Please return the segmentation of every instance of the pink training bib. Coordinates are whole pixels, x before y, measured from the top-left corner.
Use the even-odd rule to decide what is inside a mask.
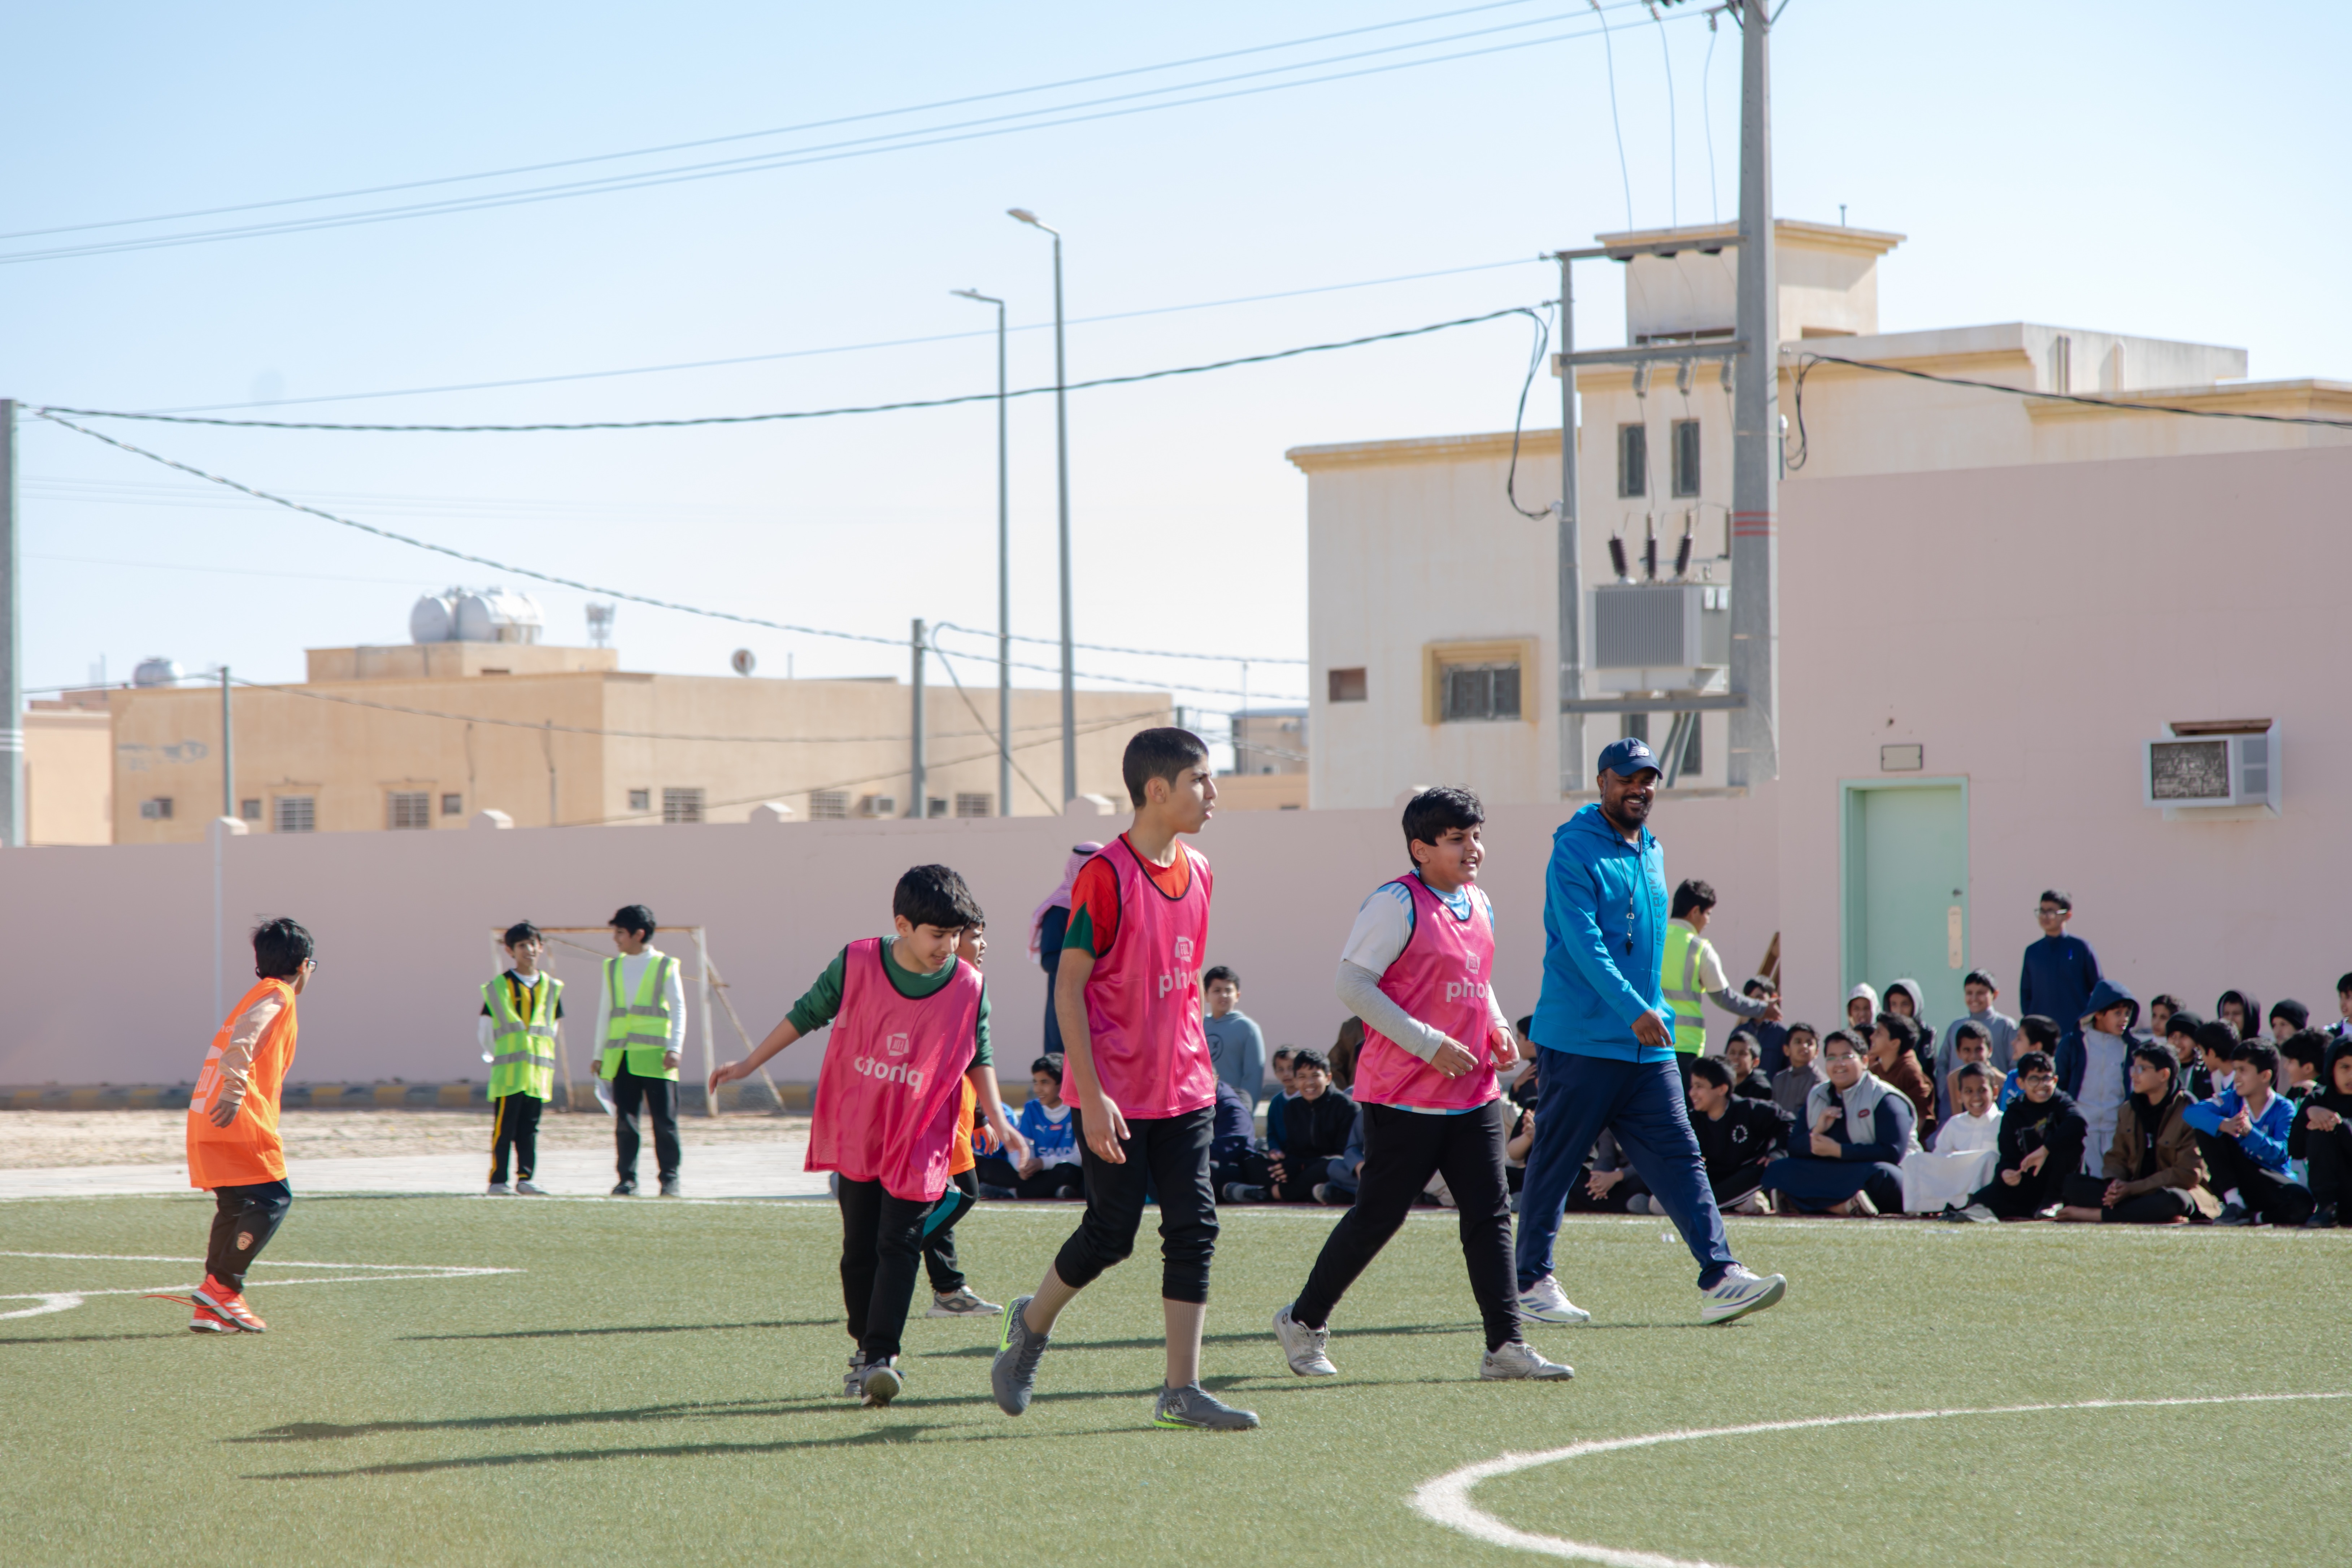
[[[1474,1109],[1497,1097],[1500,1091],[1488,1041],[1492,1023],[1488,1000],[1495,942],[1486,900],[1473,891],[1467,918],[1459,917],[1414,874],[1396,879],[1412,898],[1413,926],[1406,946],[1381,976],[1379,989],[1416,1019],[1446,1034],[1480,1059],[1478,1068],[1452,1079],[1404,1047],[1367,1026],[1353,1095],[1359,1102],[1442,1110]]]
[[[1202,1024],[1199,986],[1199,957],[1204,950],[1213,881],[1206,859],[1180,842],[1179,852],[1190,858],[1190,877],[1184,896],[1171,899],[1159,889],[1123,836],[1099,852],[1116,874],[1120,906],[1118,933],[1109,952],[1098,958],[1085,988],[1095,1070],[1105,1092],[1127,1118],[1159,1119],[1184,1114],[1213,1104],[1216,1078]]]
[[[977,969],[959,959],[954,977],[929,998],[909,998],[898,992],[885,970],[879,939],[863,939],[846,948],[842,1001],[832,1027],[820,1076],[804,1170],[838,1172],[849,1179],[881,1182],[891,1196],[912,1202],[936,1201],[947,1184],[964,1074],[972,1063],[982,980]]]

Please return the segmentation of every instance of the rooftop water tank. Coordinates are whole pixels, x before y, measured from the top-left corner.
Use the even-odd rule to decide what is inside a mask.
[[[183,667],[175,660],[161,656],[155,656],[142,660],[135,667],[132,682],[135,687],[149,688],[170,686],[179,683],[184,678]]]
[[[460,595],[455,605],[455,638],[459,641],[518,644],[537,643],[544,624],[540,605],[531,597],[496,587]]]
[[[453,640],[456,627],[455,602],[460,591],[452,589],[438,595],[427,595],[421,597],[412,609],[409,624],[412,641],[418,644],[438,643]]]

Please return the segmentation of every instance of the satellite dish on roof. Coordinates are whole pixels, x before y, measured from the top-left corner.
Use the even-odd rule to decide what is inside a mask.
[[[748,677],[753,674],[756,668],[756,656],[749,648],[739,648],[731,654],[729,664],[739,675]]]

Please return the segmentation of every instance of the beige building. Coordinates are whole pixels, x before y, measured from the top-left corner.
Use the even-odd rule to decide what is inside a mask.
[[[484,809],[504,813],[518,826],[748,821],[760,806],[782,806],[794,820],[910,816],[910,688],[896,679],[801,680],[658,675],[622,670],[615,651],[521,642],[445,642],[309,650],[309,679],[296,686],[236,688],[233,717],[236,809],[256,833],[459,828]],[[221,707],[216,686],[187,685],[111,690],[113,842],[195,842],[222,806]],[[930,816],[983,817],[998,815],[994,692],[972,694],[978,715],[945,683],[927,689],[928,804]],[[1079,691],[1079,788],[1124,801],[1118,768],[1125,742],[1137,729],[1171,721],[1172,701],[1164,692]],[[1014,690],[1014,815],[1059,814],[1059,696],[1053,689]]]
[[[1299,447],[1287,455],[1308,477],[1311,801],[1318,808],[1383,805],[1412,781],[1467,780],[1496,803],[1559,799],[1555,521],[1518,515],[1505,499],[1513,437],[1507,431]],[[2247,383],[2244,350],[2020,322],[1881,334],[1876,264],[1904,236],[1785,220],[1775,225],[1781,329],[1780,404],[1786,424],[1783,516],[1797,514],[1805,485],[1855,476],[1937,473],[2343,445],[2352,431],[2103,407],[2109,399],[2272,415],[2352,418],[2352,384],[2312,380]],[[1587,593],[1619,580],[1610,544],[1620,542],[1631,578],[1645,582],[1644,548],[1654,539],[1664,581],[1686,535],[1703,645],[1727,636],[1730,395],[1718,361],[1686,365],[1589,367],[1578,371],[1581,572]],[[1709,345],[1733,337],[1736,230],[1730,226],[1598,236],[1602,246],[1687,238],[1690,248],[1623,264],[1627,327],[1635,343]],[[1724,658],[1707,654],[1672,679],[1599,668],[1588,643],[1586,694],[1722,689]],[[1517,494],[1532,508],[1559,496],[1558,429],[1526,431],[1518,448]],[[1721,789],[1727,735],[1722,713],[1702,714],[1676,787]],[[1892,560],[1855,573],[1855,593],[1931,598],[1937,589]],[[1663,750],[1668,715],[1587,718],[1587,756],[1621,732],[1642,732]],[[1944,384],[1822,362],[1820,353],[1994,384],[2035,395]],[[1579,274],[1588,289],[1609,264],[1593,261]],[[1812,630],[1782,621],[1782,646]]]
[[[29,702],[23,719],[26,749],[24,765],[28,844],[35,846],[102,845],[111,841],[110,723],[103,692],[83,692]]]

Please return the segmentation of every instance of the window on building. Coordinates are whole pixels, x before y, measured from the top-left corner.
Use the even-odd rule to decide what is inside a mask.
[[[444,793],[440,798],[440,813],[446,816],[462,816],[464,812],[463,795],[459,793]]]
[[[168,820],[173,818],[173,797],[153,797],[141,801],[140,813],[143,820]]]
[[[1645,713],[1629,713],[1622,715],[1621,738],[1636,739],[1647,742],[1649,739],[1649,715]]]
[[[1334,703],[1365,701],[1368,694],[1367,668],[1361,667],[1328,669],[1328,700]]]
[[[649,789],[630,789],[628,793],[628,809],[632,812],[648,812],[651,808],[651,796]]]
[[[1676,497],[1696,497],[1701,493],[1700,422],[1695,419],[1675,420],[1672,428],[1673,448],[1672,494]]]
[[[958,818],[985,818],[994,815],[994,796],[990,793],[958,792],[954,799],[954,816]]]
[[[389,791],[387,795],[387,828],[394,830],[426,829],[430,827],[431,794],[427,791]]]
[[[275,798],[274,831],[280,833],[308,833],[316,831],[316,811],[314,795],[281,795]]]
[[[257,798],[244,798],[239,801],[239,816],[242,820],[257,823],[262,820],[262,801]]]
[[[1441,721],[1447,722],[1519,719],[1521,670],[1517,661],[1440,665]]]
[[[846,791],[816,791],[810,795],[809,815],[812,820],[845,820],[849,814],[850,798]]]
[[[663,791],[662,818],[665,824],[701,823],[704,819],[705,792],[700,788],[665,787]]]
[[[1618,431],[1618,493],[1621,498],[1637,498],[1646,496],[1647,447],[1646,426],[1642,424],[1621,425]]]
[[[937,797],[930,797],[926,800],[924,815],[928,817],[940,818],[948,816],[950,804],[947,799]]]

